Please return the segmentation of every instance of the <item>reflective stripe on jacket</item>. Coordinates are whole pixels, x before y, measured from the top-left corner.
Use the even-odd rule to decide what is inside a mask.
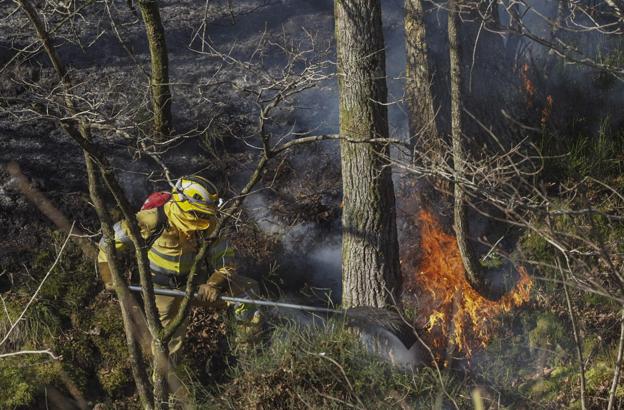
[[[187,237],[187,236],[172,226],[166,226],[163,231],[156,239],[148,252],[148,258],[150,263],[150,267],[153,272],[173,276],[185,276],[189,273],[198,249],[198,242],[197,237],[194,233]]]
[[[187,235],[170,224],[166,216],[164,222],[159,222],[158,209],[150,209],[136,213],[136,218],[140,228],[142,237],[146,240],[153,236],[157,230],[163,230],[154,241],[148,252],[148,259],[152,273],[181,278],[189,274],[199,247],[200,241],[196,232]],[[234,251],[225,240],[218,240],[210,249],[208,255],[208,261],[211,269],[229,273],[233,272],[233,263]],[[120,252],[131,252],[134,246],[130,240],[128,224],[126,220],[118,222],[114,225],[115,239],[115,247]],[[106,262],[107,258],[102,249],[103,238],[100,242],[100,251],[98,257],[98,262]],[[199,269],[204,270],[203,263]]]

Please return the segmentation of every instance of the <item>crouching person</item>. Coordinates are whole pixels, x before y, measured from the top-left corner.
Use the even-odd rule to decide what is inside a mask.
[[[198,176],[187,176],[178,180],[171,194],[164,197],[160,203],[148,205],[149,199],[135,216],[143,237],[149,247],[148,256],[152,278],[155,288],[176,289],[183,289],[202,241],[207,239],[214,231],[217,225],[219,196],[216,188],[210,181]],[[225,239],[220,237],[210,248],[206,262],[201,264],[197,280],[199,284],[195,304],[224,308],[228,306],[219,300],[222,294],[242,297],[254,295],[258,284],[253,280],[236,274],[233,260],[234,252]],[[155,301],[163,328],[171,323],[180,308],[182,299],[177,297],[156,295]],[[238,304],[235,308],[235,317],[244,329],[256,327],[259,331],[260,323],[260,312],[249,306]],[[133,250],[133,245],[129,237],[129,228],[126,220],[114,224],[115,246],[118,252],[127,253]],[[169,341],[169,352],[175,364],[175,355],[180,351],[188,323],[187,318]],[[98,264],[101,276],[107,289],[112,289],[112,279],[105,254],[101,248],[98,257]]]

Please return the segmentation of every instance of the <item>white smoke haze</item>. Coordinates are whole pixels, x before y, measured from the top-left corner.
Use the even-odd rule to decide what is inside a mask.
[[[320,50],[333,42],[333,0],[285,0],[279,1],[243,0],[234,3],[223,0],[200,4],[189,0],[164,2],[161,9],[168,42],[175,123],[179,131],[205,126],[205,119],[225,111],[233,121],[245,117],[253,119],[257,110],[247,98],[228,85],[208,87],[217,72],[239,86],[253,82],[253,78],[238,73],[215,58],[201,54],[201,33],[217,50],[230,51],[241,59],[250,58],[262,36],[298,42],[313,34]],[[61,57],[69,61],[84,82],[81,86],[94,95],[112,93],[111,89],[132,91],[111,95],[126,99],[146,97],[147,93],[145,77],[111,32],[109,18],[103,14],[101,18],[80,20],[81,39],[90,47],[81,48],[66,44],[60,47]],[[289,226],[271,212],[270,200],[261,193],[247,198],[246,209],[266,235],[280,235],[287,253],[304,255],[306,263],[315,267],[310,277],[316,287],[325,284],[332,289],[339,289],[340,259],[339,217],[334,218],[334,230],[320,229],[310,222]],[[291,129],[297,133],[317,134],[336,133],[338,129],[338,100],[336,80],[332,78],[297,96],[286,109],[276,115],[272,130],[277,135],[285,135]],[[399,0],[382,0],[386,59],[391,136],[405,138],[407,134],[405,109],[402,103],[405,54],[403,23],[403,2]],[[36,165],[30,168],[34,177],[45,176],[50,172],[42,164],[79,162],[75,149],[56,153],[43,152],[41,148],[52,142],[67,141],[58,130],[48,132],[33,126],[28,134],[14,132],[15,124],[0,117],[1,160],[21,159]],[[448,63],[446,40],[446,14],[441,7],[427,12],[428,47],[431,52],[434,83],[441,106],[446,107]],[[123,147],[114,153],[120,179],[133,203],[138,206],[151,190],[167,188],[161,183],[147,182],[147,175],[155,166],[148,158],[131,159]],[[142,24],[127,24],[135,19],[125,5],[115,3],[111,12],[126,44],[143,68],[148,67],[149,57]],[[487,85],[477,89],[484,94],[474,96],[476,106],[490,107],[492,98],[506,99],[497,87],[510,87],[486,77],[492,73],[477,69],[500,59],[499,50],[481,50],[477,52],[473,83]],[[198,171],[210,172],[215,166],[210,158],[197,149],[197,144],[191,140],[165,159],[177,176]],[[557,13],[557,1],[530,1],[534,11],[525,14],[525,23],[537,34],[548,36],[549,28],[539,13],[553,20]],[[587,99],[602,101],[600,106],[617,107],[622,98],[621,84],[605,91],[587,91]],[[596,52],[597,45],[609,47],[608,43],[599,43],[600,33],[588,32],[575,37],[585,51]],[[531,57],[537,66],[543,66],[545,61],[559,61],[542,46],[530,45]],[[329,157],[335,169],[339,167],[338,144],[323,143],[316,155]],[[266,67],[278,70],[283,60],[279,57],[267,53],[260,59]],[[577,78],[589,74],[590,70],[563,66],[555,75],[562,73]],[[246,175],[245,167],[230,167],[228,178],[238,182]],[[67,178],[52,176],[51,188],[62,190]],[[5,32],[14,32],[11,19],[0,20],[0,28]],[[74,179],[68,185],[79,185],[82,172],[63,174]],[[292,163],[295,168],[309,166],[308,162],[295,156]],[[502,3],[498,8],[505,25],[507,16]],[[611,121],[618,122],[623,114],[613,112]],[[0,47],[9,49],[8,39],[0,39]],[[17,37],[9,40],[26,43],[31,38]],[[555,110],[555,114],[567,117],[568,110]],[[588,88],[580,81],[572,86]],[[447,117],[445,108],[440,113],[442,119]],[[3,90],[10,87],[3,79]],[[555,100],[556,107],[566,102]],[[577,16],[577,23],[583,23],[582,17]]]
[[[320,51],[333,44],[333,0],[229,1],[209,1],[205,20],[204,3],[191,0],[174,0],[161,3],[169,50],[174,120],[177,132],[206,127],[208,119],[222,114],[220,126],[238,127],[224,138],[243,154],[256,154],[257,150],[236,142],[256,143],[249,130],[256,118],[257,108],[250,97],[238,91],[241,87],[252,86],[256,79],[214,57],[198,53],[202,45],[198,38],[205,26],[206,39],[217,49],[244,60],[249,59],[263,36],[303,43],[312,33]],[[341,242],[339,213],[323,224],[312,221],[288,222],[273,210],[273,192],[261,189],[244,200],[244,211],[264,235],[277,238],[283,250],[277,259],[281,274],[313,288],[327,288],[333,301],[339,304],[341,292]],[[146,78],[111,33],[109,19],[102,13],[99,19],[86,18],[78,27],[87,47],[81,48],[68,43],[61,46],[61,57],[71,63],[83,84],[79,87],[94,95],[108,96],[117,104],[145,101],[148,92]],[[9,118],[0,116],[0,162],[18,159],[30,176],[47,182],[46,189],[63,193],[84,190],[84,174],[79,150],[71,145],[59,130],[51,130],[40,124],[20,126]],[[619,82],[598,91],[588,79],[596,75],[595,70],[563,63],[545,47],[523,41],[524,53],[522,62],[529,62],[541,101],[551,92],[555,95],[553,117],[562,124],[569,122],[581,105],[602,111],[616,125],[621,124],[623,87]],[[478,114],[500,115],[500,109],[526,104],[517,90],[518,73],[506,65],[503,73],[495,71],[504,60],[503,47],[510,42],[510,35],[487,34],[501,39],[501,49],[476,48],[475,66],[472,71],[472,48],[467,49],[464,67],[472,75],[471,107]],[[297,96],[272,118],[271,131],[278,137],[291,131],[313,135],[338,133],[339,120],[336,78],[331,78]],[[405,51],[403,25],[403,0],[382,0],[391,138],[407,138],[406,110],[402,102],[405,68]],[[224,176],[215,171],[222,164],[201,149],[197,140],[189,140],[165,157],[175,176],[198,172],[235,182],[238,189],[249,173],[249,157],[237,164],[230,164]],[[441,7],[427,12],[428,44],[431,55],[434,90],[440,107],[441,124],[448,124],[448,51],[446,39],[446,14]],[[114,162],[120,182],[137,208],[151,190],[167,188],[164,183],[148,181],[148,176],[157,166],[148,158],[135,158],[127,142],[115,139]],[[290,163],[305,184],[317,184],[340,170],[338,143],[321,143],[315,151],[289,155]],[[142,24],[138,23],[122,1],[112,11],[124,40],[144,70],[149,66],[149,56]],[[553,20],[557,13],[557,1],[534,0],[529,3],[534,10],[525,14],[525,23],[534,33],[547,38],[551,30],[539,13]],[[616,43],[596,32],[574,33],[574,44],[590,55],[615,49]],[[33,38],[10,38],[0,35],[0,61],[8,61],[10,41],[21,47]],[[268,69],[279,72],[284,56],[265,53],[255,57]],[[8,77],[1,75],[0,95],[13,95],[15,86]],[[0,33],[14,33],[17,22],[12,19],[1,19]],[[470,228],[479,236],[488,227],[483,220],[474,220]],[[272,187],[276,192],[297,192],[296,186],[292,182]],[[413,360],[415,354],[398,349],[399,362]],[[320,198],[330,207],[340,201],[338,194]],[[475,27],[465,27],[467,45],[474,40]],[[594,116],[589,127],[595,132],[599,130],[601,116]],[[419,239],[402,236],[401,245],[414,244]],[[503,4],[498,6],[504,25],[508,22]],[[17,201],[1,201],[2,213]],[[410,231],[404,220],[398,220],[399,231]],[[476,356],[473,363],[489,361],[491,356]],[[44,68],[40,74],[45,79],[53,78],[49,70]],[[216,87],[209,84],[224,78],[228,83]],[[504,132],[509,123],[499,120],[498,129]],[[329,57],[335,64],[335,53],[331,47]],[[583,23],[583,16],[577,16],[577,23]]]
[[[277,219],[271,213],[268,202],[264,199],[260,193],[254,193],[245,198],[243,205],[245,210],[253,219],[262,232],[268,235],[282,234],[283,228]]]
[[[271,212],[270,202],[261,191],[247,197],[243,206],[246,213],[265,235],[276,238],[282,246],[283,254],[278,257],[277,263],[284,265],[280,272],[290,280],[299,283],[304,283],[310,287],[319,288],[325,288],[330,290],[330,296],[334,302],[339,302],[341,291],[341,241],[339,229],[333,229],[330,233],[313,223],[305,222],[289,225]]]
[[[239,86],[252,83],[254,79],[234,70],[213,57],[201,54],[201,34],[218,50],[230,51],[238,58],[249,59],[263,36],[298,42],[313,34],[320,50],[333,43],[333,0],[287,0],[279,1],[245,0],[233,3],[223,0],[200,4],[189,0],[164,2],[161,10],[168,43],[175,123],[179,131],[205,126],[205,120],[221,112],[228,112],[227,121],[246,117],[253,120],[256,109],[248,98],[229,86],[208,87],[217,72]],[[71,63],[91,94],[110,93],[111,89],[132,91],[112,95],[127,99],[145,97],[147,91],[145,78],[111,32],[108,17],[80,20],[81,36],[89,46],[83,49],[66,44],[60,47],[62,57]],[[247,197],[245,208],[265,234],[279,236],[289,257],[300,254],[306,265],[313,267],[308,279],[316,286],[326,286],[338,292],[340,272],[340,236],[339,217],[334,217],[334,229],[321,229],[310,221],[289,226],[271,211],[271,199],[261,193]],[[338,100],[336,80],[332,78],[296,96],[289,106],[275,116],[271,129],[277,136],[287,134],[290,129],[297,133],[318,134],[336,133],[338,129]],[[388,89],[390,136],[405,138],[407,134],[405,109],[402,102],[405,66],[405,51],[403,25],[403,2],[399,0],[382,0]],[[0,160],[20,159],[41,165],[54,162],[75,163],[79,157],[72,150],[51,154],[40,149],[50,141],[66,140],[57,130],[49,133],[34,127],[28,135],[12,132],[15,124],[0,118],[0,132],[3,148]],[[427,12],[428,46],[431,53],[435,88],[442,108],[446,106],[448,65],[446,39],[446,14],[441,7]],[[115,153],[119,177],[132,202],[138,206],[151,190],[167,188],[165,184],[146,181],[154,165],[148,158],[131,159],[123,148]],[[115,4],[112,13],[124,41],[143,68],[148,67],[149,57],[142,24],[127,24],[135,19],[125,5]],[[473,83],[487,85],[478,89],[475,105],[489,107],[492,99],[501,99],[498,87],[510,87],[502,82],[492,82],[489,71],[477,69],[500,60],[499,50],[477,50]],[[176,176],[198,171],[210,172],[216,165],[190,141],[165,158]],[[557,15],[557,1],[532,1],[533,11],[525,14],[525,23],[536,33],[547,36],[550,29],[538,12],[551,19]],[[606,92],[587,91],[587,96],[615,108],[623,94],[618,86]],[[338,144],[324,143],[314,155],[328,158],[335,170],[339,168]],[[541,46],[530,45],[531,56],[537,67],[558,59]],[[599,33],[589,32],[582,35],[582,48],[595,53]],[[283,59],[270,53],[259,58],[266,67],[279,71]],[[240,182],[246,175],[246,167],[230,167],[228,179]],[[315,167],[305,157],[294,155],[291,163],[296,168]],[[567,75],[580,77],[591,70],[562,67]],[[31,168],[35,176],[43,176],[49,172],[39,166]],[[54,189],[64,189],[62,179],[52,176]],[[505,25],[508,17],[502,3],[498,8]],[[10,20],[0,20],[0,27],[7,32]],[[74,172],[75,186],[82,174]],[[0,38],[0,45],[8,50],[8,44]],[[442,120],[448,115],[443,108],[440,113]],[[613,116],[613,122],[622,117],[619,113]],[[18,43],[28,38],[15,38]],[[333,50],[328,57],[335,60]]]

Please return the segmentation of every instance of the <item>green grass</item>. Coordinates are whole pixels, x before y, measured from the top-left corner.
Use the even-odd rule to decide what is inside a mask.
[[[576,135],[559,135],[545,130],[538,145],[545,158],[545,168],[542,175],[545,179],[560,182],[567,179],[579,180],[584,177],[593,177],[599,179],[611,178],[620,176],[624,170],[624,132],[612,130],[608,117],[602,122],[598,135],[587,135],[583,133]]]
[[[132,393],[133,388],[119,309],[111,298],[95,298],[99,291],[91,261],[84,258],[79,248],[70,242],[64,254],[42,287],[39,295],[13,333],[9,341],[2,348],[2,353],[25,349],[49,349],[63,359],[51,362],[48,356],[39,355],[16,359],[0,359],[0,408],[13,408],[17,406],[28,406],[41,401],[47,384],[63,390],[61,375],[70,379],[85,396],[112,399],[122,399]],[[12,321],[17,318],[30,299],[46,273],[52,265],[65,235],[48,230],[47,237],[42,238],[42,247],[23,255],[30,276],[16,283],[9,293],[2,294]],[[2,308],[0,315],[0,335],[4,335],[11,325]]]
[[[305,328],[290,324],[282,325],[275,328],[269,341],[256,351],[241,354],[229,371],[229,380],[211,391],[196,389],[197,402],[201,409],[226,408],[251,409],[259,408],[282,409],[340,409],[352,406],[381,409],[392,409],[407,405],[411,408],[432,408],[434,404],[449,401],[441,392],[439,379],[431,368],[424,368],[415,372],[399,371],[364,349],[361,345],[357,336],[339,322],[333,322],[324,327]],[[455,400],[462,402],[458,393],[463,386],[445,375],[443,379],[447,390]]]

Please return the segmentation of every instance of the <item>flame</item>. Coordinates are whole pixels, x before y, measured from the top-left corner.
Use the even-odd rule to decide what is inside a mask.
[[[449,347],[449,343],[470,358],[475,347],[485,347],[500,323],[500,314],[509,311],[514,307],[519,306],[528,301],[532,283],[524,267],[517,267],[520,277],[514,289],[497,301],[491,301],[479,295],[467,282],[464,275],[464,269],[455,237],[444,232],[435,217],[429,212],[421,211],[419,217],[421,228],[420,258],[418,263],[411,266],[417,268],[412,280],[407,283],[407,289],[417,293],[417,297],[420,325],[430,333],[428,341],[433,349],[439,353]]]
[[[532,109],[533,105],[534,97],[536,92],[536,88],[534,84],[529,77],[529,65],[526,63],[522,65],[520,73],[520,78],[522,83],[522,87],[526,95],[527,101],[527,107]]]
[[[546,126],[549,120],[552,113],[553,101],[553,97],[549,94],[546,98],[546,103],[542,111],[541,116],[540,123],[542,127]]]

